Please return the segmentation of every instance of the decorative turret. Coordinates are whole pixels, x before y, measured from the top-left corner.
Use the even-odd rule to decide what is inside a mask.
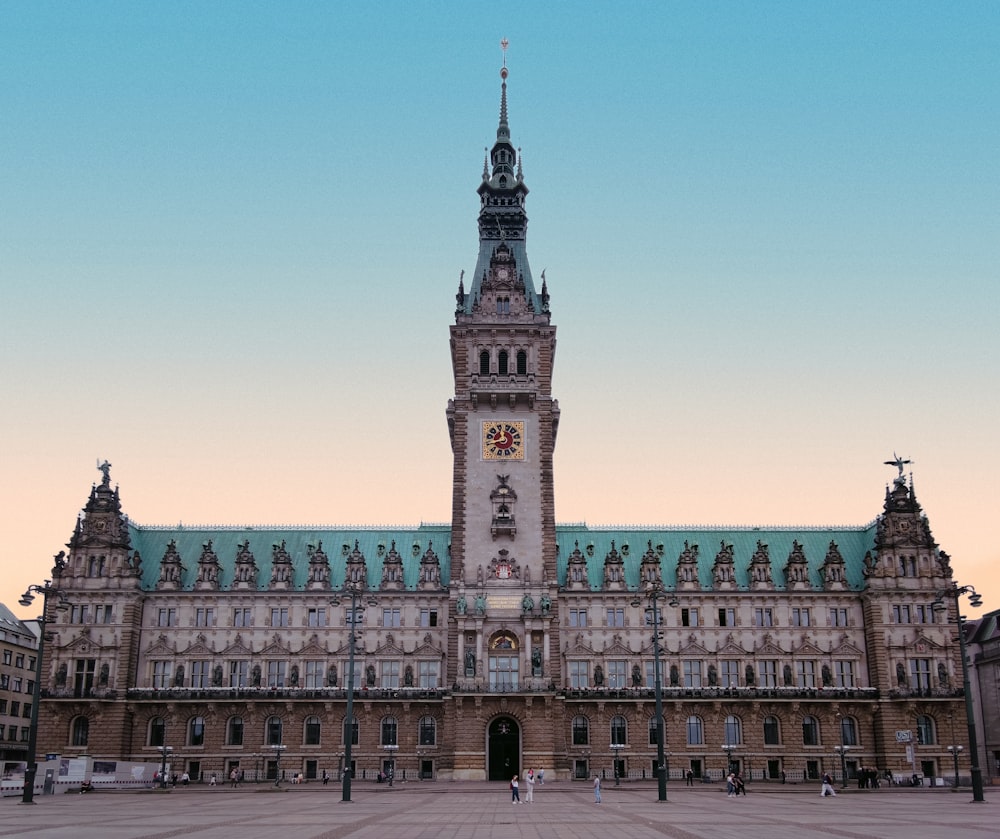
[[[74,585],[99,588],[108,587],[110,578],[117,578],[114,587],[121,587],[121,578],[139,578],[139,563],[132,555],[128,521],[122,510],[118,487],[111,487],[110,476],[111,463],[105,461],[97,465],[102,474],[101,484],[93,486],[86,505],[77,521],[73,534],[67,546],[71,551],[61,574],[63,579],[74,578]]]

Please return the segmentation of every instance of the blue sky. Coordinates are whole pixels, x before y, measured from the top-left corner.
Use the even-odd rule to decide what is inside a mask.
[[[960,578],[987,591],[987,606],[1000,607],[1000,551],[986,523],[996,516],[998,361],[1000,4],[994,3],[194,3],[0,3],[0,392],[5,393],[2,566],[19,568],[0,600],[11,606],[26,584],[44,577],[95,477],[94,458],[111,459],[127,511],[140,522],[442,522],[450,517],[450,451],[442,412],[452,387],[447,334],[459,272],[475,266],[478,175],[498,121],[500,38],[508,38],[510,122],[530,189],[528,249],[536,277],[545,267],[560,337],[554,388],[564,410],[557,452],[557,517],[597,524],[863,524],[879,513],[893,449],[913,459],[919,497]]]

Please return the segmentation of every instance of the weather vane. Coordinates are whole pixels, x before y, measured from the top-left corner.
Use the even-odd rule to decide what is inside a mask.
[[[503,38],[500,43],[501,48],[503,52],[503,63],[501,71],[501,78],[506,80],[508,73],[506,66],[506,52],[510,42],[505,38]]]

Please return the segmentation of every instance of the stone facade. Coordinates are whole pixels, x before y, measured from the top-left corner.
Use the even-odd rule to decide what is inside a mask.
[[[478,261],[468,289],[460,280],[450,338],[455,391],[445,410],[454,458],[453,521],[413,528],[172,528],[139,526],[126,517],[106,463],[52,576],[73,607],[51,619],[39,747],[41,752],[87,752],[99,758],[154,759],[163,743],[193,775],[293,772],[316,778],[343,767],[351,625],[356,626],[354,762],[358,777],[390,768],[408,777],[503,780],[532,766],[566,779],[598,771],[651,777],[656,759],[654,700],[659,659],[670,777],[721,775],[730,763],[755,779],[841,774],[841,746],[848,772],[865,765],[908,776],[947,774],[946,724],[964,713],[954,613],[942,618],[931,606],[953,579],[900,462],[875,521],[853,528],[607,528],[556,524],[553,459],[560,415],[552,387],[556,340],[544,274],[538,289],[526,257],[526,185],[508,127],[505,70],[497,138],[481,177]],[[655,591],[661,620],[654,640],[649,594]],[[358,589],[364,613],[352,611],[345,587]]]

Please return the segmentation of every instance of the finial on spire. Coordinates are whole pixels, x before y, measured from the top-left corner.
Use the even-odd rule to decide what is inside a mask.
[[[508,72],[506,68],[506,52],[509,46],[509,40],[503,37],[500,42],[501,50],[502,48],[503,62],[501,72],[501,78],[506,79]]]

